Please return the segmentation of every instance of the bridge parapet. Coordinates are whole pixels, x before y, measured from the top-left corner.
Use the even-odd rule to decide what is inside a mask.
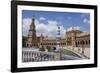
[[[52,60],[50,61],[54,60],[54,54],[50,52],[44,52],[32,49],[23,49],[22,54],[22,61],[25,62],[34,62],[43,61],[47,61]]]

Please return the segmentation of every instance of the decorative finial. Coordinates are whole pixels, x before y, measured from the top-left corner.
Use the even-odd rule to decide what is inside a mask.
[[[34,15],[32,18],[32,21],[34,21],[35,17],[34,19]]]

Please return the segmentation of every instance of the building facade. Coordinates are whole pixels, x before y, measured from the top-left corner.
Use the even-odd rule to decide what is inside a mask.
[[[89,48],[90,46],[90,33],[88,32],[83,32],[79,30],[77,30],[73,28],[72,30],[68,31],[67,30],[65,34],[67,35],[62,39],[62,37],[59,41],[59,45],[63,47],[68,47],[69,46],[76,47],[80,47]],[[48,38],[48,36],[44,37],[41,33],[41,36],[39,37],[36,36],[35,23],[34,24],[35,19],[33,17],[32,19],[32,23],[31,23],[28,35],[26,42],[26,47],[42,47],[40,46],[48,47],[46,46],[54,47],[58,44],[57,41],[57,39],[55,38],[51,39],[53,38]]]

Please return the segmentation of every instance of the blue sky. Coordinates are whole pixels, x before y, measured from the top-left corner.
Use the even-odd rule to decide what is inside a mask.
[[[29,26],[31,22],[31,19],[34,15],[35,21],[36,19],[35,23],[37,27],[36,29],[39,34],[42,33],[44,33],[44,35],[49,35],[50,33],[50,32],[53,33],[52,29],[54,25],[56,28],[56,24],[57,26],[59,24],[62,28],[62,32],[66,32],[64,31],[71,29],[71,27],[76,27],[74,28],[78,29],[82,31],[86,31],[89,32],[90,30],[90,14],[88,13],[82,13],[68,12],[55,12],[41,11],[26,10],[23,10],[22,12],[23,26],[24,26],[23,29],[23,35],[27,35],[29,29],[28,25]],[[43,31],[45,32],[41,32],[41,30],[43,29],[39,30],[41,27],[42,29],[42,25],[44,29],[47,28],[49,29],[49,25],[52,28],[50,28],[52,30],[48,33],[44,31],[46,30]],[[51,26],[50,25],[50,24],[53,25]],[[48,29],[47,31],[49,31]],[[55,32],[54,34],[56,34]]]

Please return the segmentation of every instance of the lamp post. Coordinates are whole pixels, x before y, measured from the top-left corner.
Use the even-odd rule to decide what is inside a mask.
[[[57,42],[57,51],[59,52],[60,56],[60,61],[61,59],[61,53],[60,42],[61,36],[60,29],[60,25],[57,25],[57,29],[58,27],[57,32],[57,38],[56,36]]]

